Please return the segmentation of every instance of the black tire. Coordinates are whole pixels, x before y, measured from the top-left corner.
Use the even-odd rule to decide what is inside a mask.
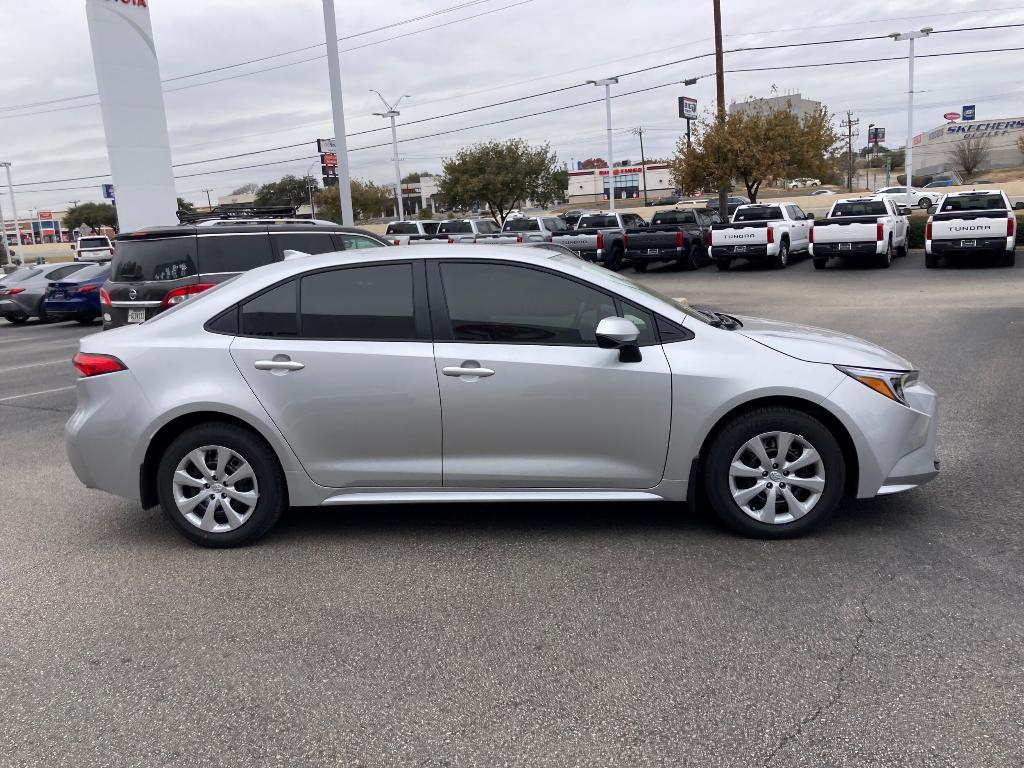
[[[96,315],[83,313],[75,316],[76,322],[83,325],[89,325],[93,324],[97,317]]]
[[[771,263],[773,268],[778,270],[785,269],[788,264],[789,258],[789,244],[788,240],[782,240],[779,245],[778,253],[774,256]]]
[[[647,273],[649,263],[645,260],[637,260],[635,259],[633,263],[634,269],[637,273]]]
[[[260,436],[248,429],[229,423],[213,422],[189,428],[171,442],[162,455],[157,470],[157,490],[161,507],[173,526],[188,539],[207,547],[231,547],[249,544],[263,536],[276,524],[288,505],[285,476],[274,453]],[[206,445],[222,446],[236,452],[248,462],[254,473],[259,491],[257,502],[248,518],[235,529],[219,533],[205,531],[188,521],[178,509],[174,499],[172,479],[179,462],[191,451]]]
[[[26,323],[29,317],[22,315],[5,315],[5,319],[9,322],[16,325],[20,325]]]
[[[827,263],[827,258],[813,258],[813,263],[814,269],[819,270],[825,270]]]
[[[925,264],[926,268],[931,269],[937,268],[939,265],[939,257],[934,254],[925,254]]]
[[[892,239],[890,238],[887,242],[886,250],[881,254],[876,256],[876,267],[886,269],[891,266],[893,255],[893,250]]]
[[[722,258],[716,259],[716,266],[719,271],[729,271],[731,264],[730,260]]]
[[[612,271],[621,271],[623,264],[623,251],[621,246],[616,245],[611,248],[609,255],[611,257],[606,261],[605,266]]]
[[[896,248],[895,251],[895,256],[900,258],[908,256],[908,250],[906,237],[903,245]]]
[[[40,300],[38,307],[37,314],[40,323],[47,323],[54,322],[54,318],[47,313],[45,308],[44,301]]]
[[[1002,255],[999,262],[1001,266],[1006,267],[1015,267],[1015,251],[1010,251]]]
[[[932,202],[930,198],[924,197],[919,200],[918,206],[923,210],[927,210],[931,206]]]
[[[699,269],[704,258],[704,253],[700,246],[696,243],[693,243],[690,247],[688,251],[687,257],[684,263],[687,270],[692,271]]]
[[[845,485],[845,462],[837,439],[823,423],[803,411],[784,407],[766,407],[741,414],[725,425],[712,442],[704,466],[704,485],[713,510],[724,523],[741,534],[759,538],[783,538],[801,535],[824,522],[833,514],[840,503]],[[733,459],[747,441],[759,435],[778,431],[785,431],[804,439],[817,450],[824,468],[825,483],[819,498],[810,511],[794,520],[776,524],[759,521],[744,512],[734,499],[730,487],[730,469]]]

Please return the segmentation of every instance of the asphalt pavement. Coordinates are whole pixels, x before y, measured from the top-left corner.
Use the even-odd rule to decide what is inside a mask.
[[[669,504],[437,506],[295,510],[260,544],[240,550],[204,551],[175,534],[159,513],[81,486],[64,457],[62,429],[76,399],[70,358],[86,329],[73,324],[0,328],[0,766],[661,766],[1024,766],[1024,448],[1024,267],[926,270],[917,251],[885,271],[835,266],[818,273],[804,260],[784,271],[653,268],[642,280],[667,293],[719,309],[835,328],[873,340],[914,361],[941,397],[940,476],[921,490],[874,500],[846,502],[830,524],[802,540],[763,542],[736,537],[703,512]]]

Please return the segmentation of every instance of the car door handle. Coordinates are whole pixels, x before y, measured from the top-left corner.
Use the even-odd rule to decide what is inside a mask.
[[[258,370],[273,370],[296,371],[305,368],[304,364],[289,360],[258,360],[254,362],[254,367]]]
[[[495,371],[487,368],[477,367],[450,366],[442,368],[442,373],[447,376],[459,377],[462,376],[487,377],[494,375]]]

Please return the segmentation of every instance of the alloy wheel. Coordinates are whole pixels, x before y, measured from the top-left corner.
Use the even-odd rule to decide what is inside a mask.
[[[235,530],[244,524],[252,514],[259,499],[259,489],[255,474],[249,462],[238,452],[224,446],[206,445],[190,451],[177,465],[172,480],[173,498],[178,511],[190,523],[204,532],[219,533]]]
[[[729,489],[735,503],[749,517],[759,522],[774,525],[790,523],[808,514],[819,501],[825,486],[825,471],[823,458],[805,437],[789,432],[779,431],[762,433],[746,441],[735,454],[729,469]]]

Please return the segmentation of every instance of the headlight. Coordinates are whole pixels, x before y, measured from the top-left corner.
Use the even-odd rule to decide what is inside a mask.
[[[836,368],[882,395],[904,405],[908,405],[905,398],[905,389],[918,381],[918,371],[893,371],[851,367],[835,365]]]

